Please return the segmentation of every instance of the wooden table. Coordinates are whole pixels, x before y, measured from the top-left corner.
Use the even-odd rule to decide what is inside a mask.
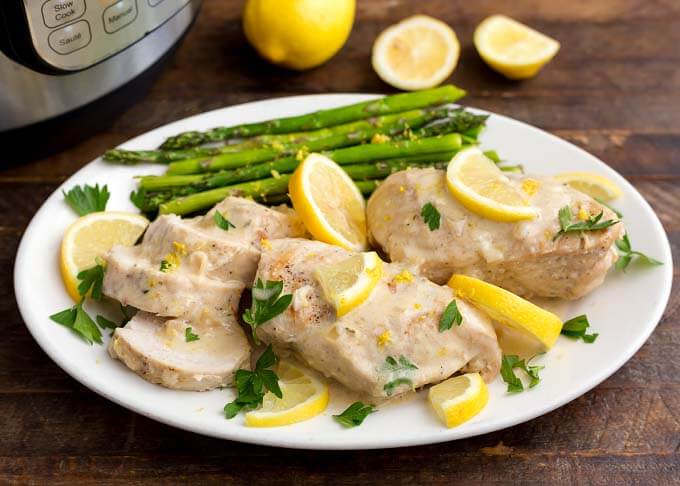
[[[207,482],[287,484],[360,483],[447,483],[458,480],[471,484],[496,482],[565,483],[680,483],[680,297],[678,273],[670,303],[655,333],[629,363],[597,388],[564,407],[528,423],[472,439],[431,446],[364,452],[314,452],[272,449],[212,439],[173,429],[121,408],[82,387],[53,364],[32,340],[17,310],[12,289],[12,263],[22,231],[45,198],[69,175],[110,147],[167,122],[215,108],[257,99],[304,93],[351,92],[393,92],[370,69],[370,47],[377,34],[390,23],[417,12],[432,14],[454,25],[463,46],[462,58],[452,80],[470,92],[464,102],[532,123],[587,149],[627,177],[656,209],[671,239],[676,260],[680,252],[680,3],[674,0],[475,1],[421,0],[417,3],[406,0],[360,0],[355,27],[345,48],[327,65],[306,73],[290,73],[261,62],[248,47],[240,31],[240,2],[206,0],[203,12],[176,57],[143,101],[119,117],[111,127],[63,153],[0,172],[0,316],[0,482],[68,484],[74,483]],[[519,83],[504,80],[482,64],[471,46],[471,31],[484,16],[502,11],[558,38],[563,45],[558,57],[535,79]]]

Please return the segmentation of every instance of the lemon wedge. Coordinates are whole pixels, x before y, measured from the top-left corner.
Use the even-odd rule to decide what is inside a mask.
[[[276,397],[271,391],[265,394],[261,408],[246,413],[245,420],[247,425],[253,427],[274,427],[287,425],[307,420],[321,413],[326,409],[329,399],[328,386],[301,368],[289,362],[281,361],[278,365],[276,371],[279,378],[279,384],[282,394],[282,398]]]
[[[567,184],[577,190],[586,194],[591,197],[605,201],[609,201],[622,196],[623,192],[617,185],[605,177],[597,174],[586,172],[569,172],[556,175],[554,178],[563,183]]]
[[[295,171],[289,183],[290,198],[297,213],[307,229],[317,240],[340,246],[348,250],[361,251],[367,247],[365,210],[365,200],[356,185],[340,166],[325,156],[314,153],[308,155]]]
[[[457,426],[467,421],[479,413],[487,405],[489,396],[487,386],[479,374],[475,372],[450,378],[430,388],[428,395],[428,400],[439,417],[449,428]]]
[[[477,148],[472,147],[461,151],[455,155],[448,165],[446,176],[448,188],[453,195],[461,204],[479,216],[498,221],[508,222],[529,219],[533,219],[536,215],[536,210],[529,206],[525,197],[511,182],[496,165]]]
[[[460,46],[455,32],[445,23],[426,15],[414,15],[388,28],[379,35],[374,44],[372,54],[373,68],[383,81],[397,88],[405,90],[416,90],[434,87],[449,77],[457,65],[460,53]]]
[[[102,256],[115,245],[123,245],[130,246],[134,244],[145,230],[149,223],[145,217],[132,213],[110,211],[112,212],[95,212],[81,217],[68,227],[62,240],[60,258],[60,268],[65,287],[70,296],[77,301],[81,299],[77,289],[78,283],[77,275],[82,270],[92,267],[96,264],[96,258]]]
[[[366,300],[382,277],[382,261],[375,252],[367,252],[358,254],[334,264],[322,266],[316,269],[314,273],[315,277],[321,286],[327,300],[334,305],[338,317],[343,316]]]
[[[532,77],[547,63],[556,55],[560,47],[559,42],[529,27],[503,15],[494,15],[487,18],[480,23],[474,33],[474,44],[482,59],[493,69],[511,79],[523,79]]]
[[[555,343],[562,329],[562,322],[559,317],[504,289],[472,277],[457,274],[452,276],[447,285],[455,291],[457,296],[468,301],[486,313],[501,326],[505,326],[521,333],[528,338],[527,343],[534,343],[541,352],[549,350]]]

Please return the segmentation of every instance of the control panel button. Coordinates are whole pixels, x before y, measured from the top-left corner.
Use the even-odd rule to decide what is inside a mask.
[[[121,0],[106,8],[103,14],[104,29],[109,34],[113,33],[132,23],[137,18],[137,8],[135,0]]]
[[[150,6],[154,7],[161,3],[164,0],[148,0],[148,2]]]
[[[88,22],[84,20],[81,20],[51,32],[48,38],[48,42],[51,48],[56,52],[63,55],[69,54],[85,47],[91,42],[91,31]]]
[[[50,28],[56,27],[72,21],[80,17],[85,13],[86,7],[85,0],[47,0],[42,7],[42,14],[45,25]]]

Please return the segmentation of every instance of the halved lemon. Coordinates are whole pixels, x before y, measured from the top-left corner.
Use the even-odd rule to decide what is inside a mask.
[[[493,15],[482,21],[477,27],[474,33],[474,44],[482,59],[493,69],[511,79],[522,79],[532,77],[547,63],[556,55],[560,47],[559,42],[521,23],[502,15]]]
[[[82,270],[92,267],[96,264],[96,258],[102,256],[115,245],[133,245],[147,228],[149,221],[143,216],[132,213],[110,211],[112,212],[95,212],[81,217],[68,227],[62,240],[60,259],[60,267],[65,287],[70,296],[77,301],[81,299],[77,289],[78,283],[77,274]]]
[[[430,388],[428,395],[429,402],[437,414],[447,427],[455,427],[467,421],[479,413],[487,405],[489,396],[487,386],[479,374],[475,372],[450,378]]]
[[[367,247],[365,210],[365,200],[356,185],[340,166],[327,157],[313,152],[300,164],[289,181],[289,195],[295,209],[307,229],[317,240],[340,246],[349,250],[361,251]]]
[[[375,252],[368,252],[358,254],[334,264],[322,266],[316,269],[314,273],[315,277],[321,286],[327,300],[334,305],[338,317],[344,315],[362,303],[366,300],[382,277],[382,261]]]
[[[455,291],[457,296],[468,301],[484,312],[499,325],[507,327],[522,334],[527,338],[525,344],[533,348],[520,355],[546,351],[554,345],[562,330],[562,322],[558,316],[506,290],[478,279],[464,275],[452,275],[448,285]]]
[[[456,34],[448,25],[434,18],[424,15],[414,15],[388,28],[380,34],[373,45],[372,62],[374,70],[386,83],[403,90],[416,90],[434,87],[441,83],[451,75],[459,59],[460,47]]]
[[[479,216],[498,221],[508,222],[529,219],[533,219],[536,215],[536,210],[528,205],[527,199],[511,182],[496,165],[477,148],[473,147],[458,152],[449,163],[446,174],[447,184],[450,191],[462,205]]]
[[[280,399],[270,392],[265,393],[262,408],[246,413],[245,420],[247,425],[253,427],[273,427],[287,425],[307,420],[321,413],[326,409],[329,399],[328,386],[301,368],[289,362],[281,361],[276,369],[282,394]]]
[[[605,177],[597,174],[586,172],[569,172],[556,175],[554,178],[561,182],[567,184],[575,189],[588,195],[596,199],[600,199],[604,201],[609,201],[622,196],[623,192],[616,184]]]

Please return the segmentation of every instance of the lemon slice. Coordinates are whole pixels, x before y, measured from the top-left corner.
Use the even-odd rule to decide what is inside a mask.
[[[528,205],[524,195],[512,185],[510,181],[497,166],[478,149],[473,147],[461,151],[455,155],[448,165],[446,175],[448,188],[460,203],[471,211],[480,216],[498,221],[508,222],[529,219],[533,219],[536,215],[536,210]]]
[[[614,183],[605,177],[597,174],[586,172],[569,172],[556,175],[554,178],[561,182],[567,184],[575,189],[588,195],[596,199],[607,201],[621,197],[623,193],[621,189]]]
[[[115,245],[133,245],[145,230],[149,223],[146,218],[138,214],[122,212],[95,212],[79,218],[67,229],[62,240],[61,248],[60,263],[62,278],[67,291],[74,300],[81,300],[77,289],[78,283],[77,275],[81,270],[93,267],[96,263],[95,259],[103,255]]]
[[[349,250],[361,251],[367,247],[365,210],[365,200],[356,185],[340,166],[325,156],[314,153],[307,156],[294,173],[289,184],[290,198],[297,213],[307,229],[317,240],[337,245]]]
[[[487,386],[479,374],[475,372],[466,374],[448,379],[430,388],[428,395],[429,402],[437,414],[447,427],[455,427],[467,421],[479,413],[487,405],[489,396]]]
[[[417,15],[408,18],[388,28],[379,35],[373,46],[372,61],[374,71],[387,83],[402,90],[415,90],[433,87],[441,83],[451,75],[459,59],[460,47],[456,34],[447,24],[426,15]]]
[[[358,254],[334,264],[319,267],[315,270],[314,274],[322,289],[327,300],[334,305],[338,317],[343,316],[366,300],[382,277],[382,261],[374,251]]]
[[[560,47],[559,42],[527,26],[507,17],[500,15],[494,15],[485,19],[479,24],[474,33],[474,44],[482,59],[492,68],[510,79],[522,79],[532,77],[547,63],[556,55]]]
[[[475,278],[463,275],[453,275],[447,284],[455,291],[457,296],[468,301],[488,314],[490,318],[502,326],[506,326],[525,335],[529,342],[535,343],[542,353],[554,345],[561,331],[562,323],[559,317],[508,291],[496,286]]]
[[[307,420],[321,413],[326,409],[329,399],[328,386],[304,370],[289,362],[282,361],[278,364],[276,372],[279,378],[279,385],[283,394],[280,399],[270,392],[265,393],[262,408],[246,413],[245,420],[247,425],[253,427],[274,427],[287,425]]]

